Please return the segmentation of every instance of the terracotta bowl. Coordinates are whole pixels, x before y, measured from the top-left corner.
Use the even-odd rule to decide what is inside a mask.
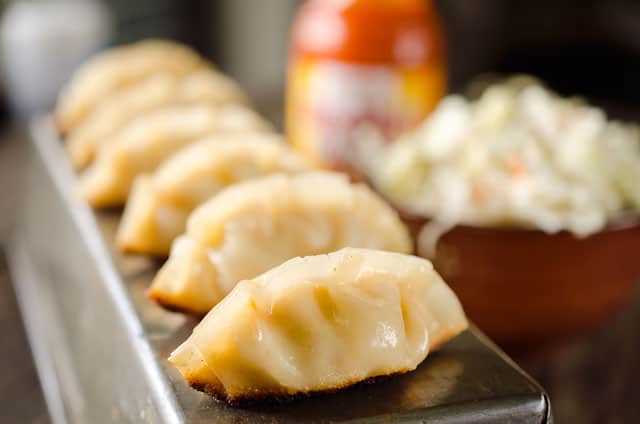
[[[540,231],[515,229],[488,229],[459,226],[446,233],[438,242],[434,264],[443,277],[458,295],[469,317],[485,332],[507,350],[513,353],[521,353],[543,349],[554,343],[584,332],[596,326],[624,305],[631,296],[640,276],[640,221],[610,227],[590,237],[579,239],[566,232],[550,235]],[[414,221],[411,226],[416,229],[418,223]]]

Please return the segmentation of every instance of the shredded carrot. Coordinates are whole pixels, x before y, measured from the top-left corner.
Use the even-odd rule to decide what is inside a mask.
[[[525,175],[527,170],[526,171],[526,166],[521,158],[517,156],[512,156],[507,160],[507,164],[509,171],[513,177],[521,177]]]
[[[479,206],[485,201],[488,196],[487,190],[485,186],[481,184],[473,184],[471,190],[471,201],[474,206]]]

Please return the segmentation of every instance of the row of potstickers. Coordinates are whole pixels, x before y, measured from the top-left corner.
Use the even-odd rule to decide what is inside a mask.
[[[313,170],[264,120],[248,107],[247,98],[236,84],[187,47],[172,42],[153,40],[107,50],[80,68],[61,95],[56,115],[57,126],[66,140],[70,160],[79,173],[79,193],[94,207],[126,207],[117,236],[118,246],[128,252],[168,258],[151,285],[149,296],[165,308],[207,317],[171,358],[191,386],[232,402],[257,398],[286,397],[344,387],[373,377],[414,370],[429,352],[467,328],[467,321],[458,300],[425,259],[414,257],[411,237],[394,209],[364,184],[354,184],[341,174]]]

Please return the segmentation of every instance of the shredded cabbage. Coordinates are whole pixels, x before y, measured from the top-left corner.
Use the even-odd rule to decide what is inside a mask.
[[[374,185],[388,198],[409,213],[431,218],[442,226],[461,224],[490,227],[510,226],[539,229],[549,233],[567,230],[578,236],[586,236],[601,230],[609,223],[628,213],[640,211],[640,133],[637,127],[608,121],[603,111],[575,99],[561,98],[533,80],[523,84],[519,78],[491,86],[475,102],[456,95],[445,98],[431,116],[417,129],[402,136],[391,145],[369,142],[363,166]]]

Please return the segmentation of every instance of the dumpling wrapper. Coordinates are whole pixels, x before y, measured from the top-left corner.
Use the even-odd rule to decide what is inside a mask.
[[[344,247],[361,247],[406,253],[412,253],[412,244],[407,230],[395,211],[368,187],[363,184],[351,184],[344,174],[326,172],[311,172],[295,175],[272,175],[238,183],[224,190],[194,211],[188,220],[186,233],[175,240],[168,260],[158,273],[149,290],[149,296],[165,307],[201,315],[205,314],[233,289],[237,282],[254,277],[293,257],[328,253]]]
[[[169,254],[172,241],[185,231],[187,218],[194,209],[224,188],[236,182],[276,172],[297,173],[310,169],[305,161],[285,143],[281,136],[265,133],[228,133],[219,135],[191,144],[166,161],[151,175],[143,175],[136,179],[124,212],[117,236],[117,243],[123,251],[165,256]]]
[[[171,105],[192,104],[207,104],[215,106],[230,104],[249,104],[247,97],[239,86],[229,78],[211,68],[201,68],[191,73],[183,78],[169,73],[156,74],[140,82],[109,96],[97,106],[93,112],[72,131],[66,141],[67,151],[75,169],[83,169],[93,161],[96,150],[103,144],[111,140],[111,136],[133,119],[155,109]]]
[[[232,403],[270,398],[286,399],[298,395],[339,389],[375,377],[413,371],[434,350],[466,329],[468,323],[458,299],[425,258],[365,249],[346,248],[330,254],[292,259],[252,280],[243,281],[196,326],[191,336],[171,354],[169,360],[180,372],[191,387]]]
[[[255,112],[242,106],[227,106],[219,108],[201,105],[199,106],[180,106],[163,108],[136,119],[122,129],[99,151],[95,161],[80,177],[79,186],[81,195],[94,207],[105,207],[120,206],[125,203],[134,180],[137,175],[153,171],[168,158],[191,143],[207,136],[226,131],[267,131],[272,128]]]
[[[124,46],[113,48],[95,56],[79,68],[61,92],[55,114],[56,122],[61,133],[66,134],[78,125],[96,106],[103,99],[114,92],[142,80],[151,75],[161,72],[169,73],[178,76],[186,75],[199,67],[206,66],[206,62],[192,49],[184,45],[172,41],[156,39],[151,39]]]

